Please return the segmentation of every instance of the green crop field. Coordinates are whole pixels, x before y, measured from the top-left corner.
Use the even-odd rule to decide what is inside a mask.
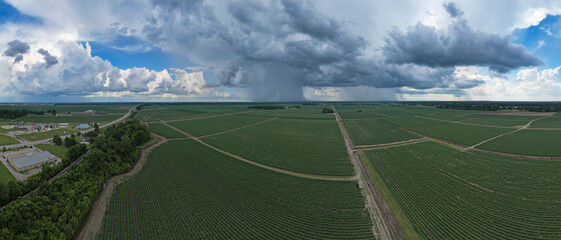
[[[551,117],[546,118],[538,120],[533,122],[530,127],[535,128],[561,128],[561,117],[558,112],[557,114]]]
[[[525,129],[512,134],[506,135],[485,143],[477,147],[482,149],[501,152],[523,155],[538,156],[546,156],[550,157],[552,156],[561,157],[561,130],[555,130],[551,131],[545,130],[537,130]]]
[[[346,129],[354,144],[355,145],[370,145],[388,143],[408,140],[422,138],[419,136],[411,133],[400,129],[396,126],[385,121],[374,119],[370,119],[368,120],[345,120],[344,123],[345,129]]]
[[[110,122],[119,118],[123,116],[119,114],[107,114],[105,115],[83,116],[64,116],[42,115],[33,115],[25,116],[14,121],[20,122],[35,123],[99,123]]]
[[[461,122],[470,123],[484,125],[498,126],[503,127],[521,127],[527,124],[530,121],[522,120],[517,120],[499,119],[479,118],[469,118],[471,119],[464,120]]]
[[[561,161],[510,158],[478,152],[464,152],[433,142],[420,143],[363,151],[368,159],[416,230],[425,239],[561,239],[561,188],[557,187],[561,179]]]
[[[62,136],[74,133],[78,132],[77,131],[72,129],[64,128],[60,128],[54,130],[48,131],[44,131],[19,135],[16,136],[20,138],[29,141],[36,141],[45,139],[52,138],[56,135]]]
[[[174,138],[184,138],[188,137],[179,132],[163,124],[159,123],[155,123],[153,124],[149,124],[150,131],[154,133],[169,139]]]
[[[3,110],[5,109],[10,110],[24,109],[26,110],[41,111],[56,110],[57,113],[80,112],[92,110],[109,113],[124,113],[128,112],[134,105],[126,104],[57,104],[53,105],[49,104],[31,104],[29,105],[0,105],[0,109]],[[45,115],[50,115],[50,113],[45,113]]]
[[[69,149],[64,146],[55,145],[47,144],[39,144],[34,146],[45,151],[47,151],[56,156],[62,159],[63,158],[65,157],[68,150]],[[76,140],[79,142],[81,142],[77,140],[79,139]]]
[[[444,122],[440,124],[409,128],[412,130],[419,133],[432,137],[466,145],[473,145],[485,140],[501,134],[509,132],[515,129],[505,128],[489,127],[468,125],[464,124],[448,123]]]
[[[279,119],[231,132],[205,138],[204,141],[219,148],[246,158],[253,161],[284,169],[300,172],[329,175],[353,175],[353,169],[347,153],[341,133],[336,121],[285,119]]]
[[[186,119],[198,117],[219,115],[228,113],[243,112],[252,110],[247,108],[247,105],[162,105],[167,109],[159,112],[153,116],[162,120],[171,120]]]
[[[164,111],[162,110],[141,110],[141,111],[137,113],[134,117],[134,119],[141,120],[145,117],[149,115],[154,114],[160,111]]]
[[[273,119],[269,117],[261,117],[233,115],[226,116],[214,117],[209,118],[189,120],[183,121],[174,122],[170,122],[169,124],[195,136],[200,136],[224,131],[242,127],[253,124],[263,121]]]
[[[0,146],[15,144],[19,143],[18,142],[17,140],[9,136],[4,135],[0,135]]]
[[[335,182],[300,178],[278,173],[251,165],[229,157],[204,146],[191,140],[181,140],[167,143],[155,149],[140,172],[127,181],[117,187],[108,206],[99,239],[373,239],[372,224],[369,214],[364,206],[364,200],[355,182]]]

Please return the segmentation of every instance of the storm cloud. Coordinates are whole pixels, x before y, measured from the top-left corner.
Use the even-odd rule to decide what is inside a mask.
[[[395,29],[391,31],[385,41],[385,45],[383,48],[383,53],[388,62],[399,64],[410,63],[432,67],[477,66],[487,67],[491,70],[500,73],[504,73],[521,67],[542,65],[544,63],[540,59],[528,51],[523,46],[511,43],[508,38],[475,30],[469,26],[466,20],[462,19],[457,19],[450,24],[447,29],[440,31],[432,27],[427,26],[420,23],[414,26],[408,28],[406,32]]]
[[[456,17],[462,16],[464,13],[456,4],[455,2],[444,2],[443,5],[444,9],[449,13],[451,17],[455,18]]]
[[[455,20],[443,31],[420,24],[411,27],[405,32],[395,29],[389,33],[382,50],[382,57],[371,56],[366,52],[371,46],[367,40],[348,31],[348,24],[323,15],[316,10],[311,2],[286,0],[264,2],[260,1],[232,1],[227,4],[227,10],[233,19],[226,23],[219,21],[214,14],[214,9],[201,1],[164,1],[152,0],[154,9],[142,32],[149,41],[169,51],[180,52],[214,72],[222,85],[232,87],[248,87],[252,100],[269,101],[304,100],[302,87],[337,87],[370,86],[381,88],[407,87],[417,89],[426,89],[441,87],[471,88],[482,82],[475,81],[455,84],[453,74],[455,66],[483,66],[497,72],[502,73],[524,66],[539,65],[543,62],[521,46],[510,43],[508,38],[473,30],[462,17],[463,12],[454,2],[444,3],[443,7]]]
[[[15,57],[14,59],[14,63],[17,63],[23,60],[23,54],[28,53],[30,48],[30,46],[26,43],[20,41],[16,39],[8,43],[8,49],[5,50],[3,54],[4,56]]]
[[[48,68],[49,68],[54,65],[58,63],[58,59],[57,61],[56,57],[53,56],[47,51],[42,48],[38,50],[38,54],[39,53],[44,56],[45,63],[45,67]]]

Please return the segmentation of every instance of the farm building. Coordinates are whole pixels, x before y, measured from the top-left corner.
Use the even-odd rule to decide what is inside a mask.
[[[20,157],[14,158],[9,158],[8,160],[11,165],[19,172],[20,172],[39,167],[43,164],[53,162],[57,160],[57,157],[53,155],[47,151],[43,151],[43,152],[32,154],[34,153],[29,153],[28,155]]]

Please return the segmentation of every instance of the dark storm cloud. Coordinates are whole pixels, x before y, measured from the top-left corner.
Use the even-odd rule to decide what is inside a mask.
[[[470,27],[464,18],[453,20],[445,31],[439,31],[434,28],[419,23],[413,27],[409,27],[406,32],[402,32],[397,29],[393,29],[386,38],[383,48],[383,53],[388,62],[399,64],[410,63],[432,67],[475,66],[487,67],[494,72],[504,73],[520,67],[543,65],[540,59],[525,49],[523,46],[511,43],[508,38],[475,30]],[[453,16],[461,16],[461,12],[454,3],[448,3],[443,6]]]
[[[58,63],[58,59],[57,61],[56,57],[53,56],[47,51],[42,48],[38,50],[38,54],[39,53],[44,56],[45,63],[45,67],[48,68]]]
[[[228,3],[226,9],[232,18],[223,23],[215,17],[213,8],[199,1],[152,0],[153,11],[142,31],[146,39],[167,51],[177,52],[202,65],[208,71],[214,71],[222,85],[234,87],[248,87],[253,100],[303,100],[303,86],[318,87],[371,86],[379,88],[409,87],[416,89],[444,88],[449,87],[470,88],[483,82],[478,81],[466,82],[455,84],[454,67],[468,65],[484,66],[501,73],[518,67],[542,64],[540,60],[520,46],[510,43],[508,39],[474,30],[461,18],[463,12],[452,2],[443,5],[450,15],[457,18],[449,27],[446,33],[442,33],[433,28],[419,24],[411,28],[405,33],[395,30],[391,32],[382,48],[384,58],[368,56],[366,51],[370,46],[365,39],[350,32],[346,24],[323,15],[316,10],[310,1],[281,0],[268,2],[260,1],[233,1]]]
[[[14,59],[14,63],[17,63],[23,60],[23,55],[19,54],[21,55],[17,55]]]
[[[443,5],[444,9],[449,13],[451,17],[456,18],[454,17],[462,16],[464,12],[457,6],[455,2],[444,2]]]
[[[28,52],[30,48],[30,46],[26,43],[22,42],[16,39],[8,43],[8,49],[4,51],[3,55],[7,56],[14,57],[18,55],[24,54]]]

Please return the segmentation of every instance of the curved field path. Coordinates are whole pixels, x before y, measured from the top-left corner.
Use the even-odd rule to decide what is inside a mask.
[[[234,158],[253,165],[273,171],[293,176],[299,177],[319,180],[334,181],[353,181],[356,176],[339,176],[319,175],[297,172],[287,170],[274,167],[260,163],[252,161],[235,154],[226,151],[218,148],[207,143],[203,141],[199,138],[166,123],[162,123],[165,125],[179,132],[200,143],[212,149]],[[273,120],[272,118],[268,121]]]
[[[148,156],[153,149],[165,143],[168,140],[158,135],[151,133],[157,139],[150,142],[141,148],[139,156],[139,159],[133,168],[127,172],[110,178],[103,187],[97,198],[90,208],[89,212],[84,221],[81,229],[77,233],[76,231],[75,239],[95,239],[100,230],[103,223],[103,220],[107,206],[114,192],[115,187],[121,183],[127,180],[141,170],[143,165],[146,163]]]

